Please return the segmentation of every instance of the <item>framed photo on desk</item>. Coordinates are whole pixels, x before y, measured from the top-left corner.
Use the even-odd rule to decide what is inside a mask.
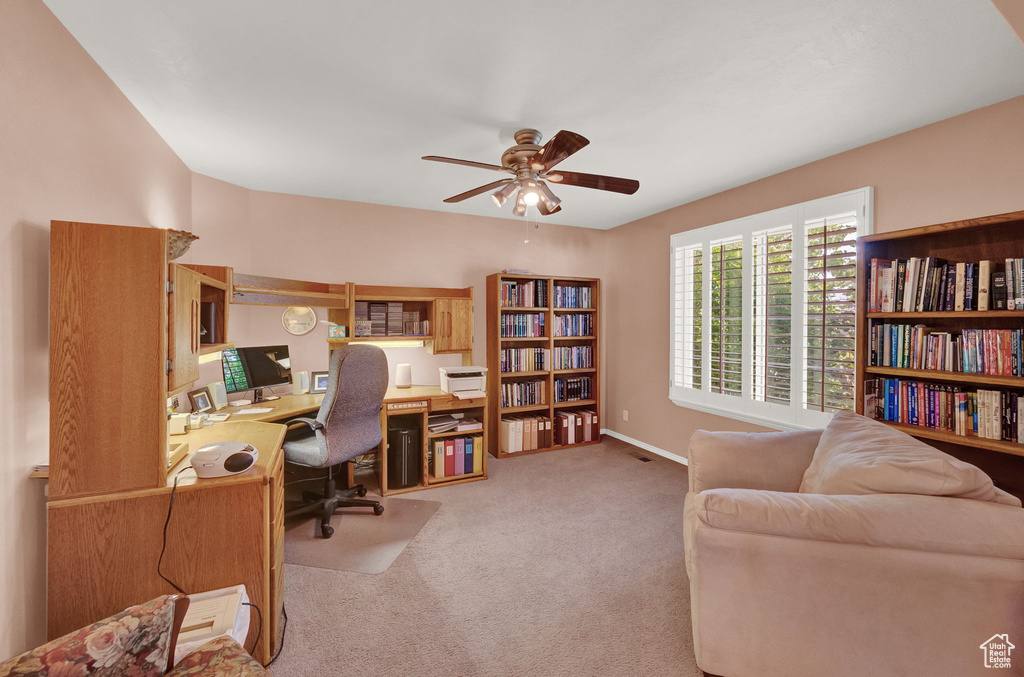
[[[208,387],[204,387],[188,392],[188,396],[192,409],[193,413],[205,413],[214,411],[213,399]]]
[[[329,371],[313,371],[310,376],[310,393],[326,393],[329,377]]]

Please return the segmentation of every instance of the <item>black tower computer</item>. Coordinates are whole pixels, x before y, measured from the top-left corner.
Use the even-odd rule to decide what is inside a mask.
[[[399,419],[393,419],[389,422],[387,439],[388,445],[388,455],[387,482],[389,488],[404,488],[419,484],[421,470],[420,435],[420,427],[414,422],[404,422]]]

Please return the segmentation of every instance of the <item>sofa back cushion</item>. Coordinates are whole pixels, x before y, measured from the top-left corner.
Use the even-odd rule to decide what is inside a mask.
[[[977,467],[961,461],[885,424],[848,411],[836,412],[822,434],[810,465],[806,471],[799,489],[800,493],[827,494],[856,494],[899,493],[968,498],[1020,506],[1020,500],[994,487],[991,479]]]

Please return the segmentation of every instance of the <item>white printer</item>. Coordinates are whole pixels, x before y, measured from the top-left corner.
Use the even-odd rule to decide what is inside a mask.
[[[461,366],[459,367],[440,367],[440,386],[442,391],[463,398],[483,397],[486,392],[486,367],[472,366]]]

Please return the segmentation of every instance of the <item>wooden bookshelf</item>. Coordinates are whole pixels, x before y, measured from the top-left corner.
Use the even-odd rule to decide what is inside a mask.
[[[510,416],[531,414],[545,416],[554,423],[557,412],[588,410],[600,415],[600,279],[592,278],[540,275],[511,275],[496,273],[487,277],[487,353],[489,404],[490,410],[488,421],[491,442],[488,446],[492,455],[501,459],[599,443],[601,434],[595,435],[593,440],[569,445],[554,444],[540,448],[506,454],[501,447],[500,421]],[[542,348],[548,350],[547,369],[532,369],[516,372],[501,372],[501,352],[502,348]],[[545,399],[541,403],[510,407],[501,407],[501,388],[503,384],[518,381],[541,381],[544,385]],[[533,282],[543,286],[546,305],[502,306],[501,283],[506,281]],[[544,336],[502,336],[502,318],[515,313],[541,314],[544,319]],[[592,348],[592,365],[577,368],[553,369],[555,347],[587,346]],[[556,379],[590,377],[592,394],[588,399],[554,402]],[[589,307],[572,307],[556,306],[555,286],[588,287],[592,298]],[[554,336],[555,323],[559,318],[575,314],[586,317],[592,324],[589,334],[578,336]]]
[[[996,270],[1001,270],[1006,258],[1024,258],[1024,211],[1008,213],[868,236],[858,239],[858,262],[860,277],[857,297],[858,323],[857,382],[860,390],[856,405],[858,413],[864,413],[865,382],[873,378],[898,378],[911,381],[961,386],[967,389],[1002,390],[1024,395],[1024,377],[880,366],[871,366],[871,330],[878,323],[922,325],[933,331],[957,334],[966,329],[1024,329],[1024,310],[990,310],[914,312],[868,312],[871,259],[886,260],[935,257],[950,263],[989,260],[996,262]],[[1024,443],[961,435],[946,430],[886,421],[891,426],[916,437],[940,443],[941,448],[959,456],[958,449],[994,451],[1024,457]],[[973,461],[977,455],[968,453]]]

